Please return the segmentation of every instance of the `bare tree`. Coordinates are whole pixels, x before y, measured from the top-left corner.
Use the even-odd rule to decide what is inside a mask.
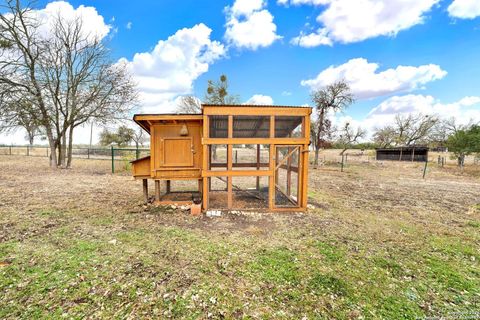
[[[200,113],[202,112],[201,101],[200,99],[194,96],[184,96],[182,97],[181,97],[177,107],[177,112],[180,113],[195,114]]]
[[[347,82],[344,80],[340,80],[312,93],[311,97],[316,109],[318,119],[314,121],[315,127],[314,131],[316,140],[313,144],[315,147],[315,153],[314,168],[318,167],[318,162],[319,152],[322,144],[322,140],[329,135],[325,132],[328,124],[326,121],[328,112],[336,112],[345,109],[355,101],[354,97]]]
[[[148,138],[145,134],[145,132],[142,128],[138,128],[138,129],[133,131],[132,134],[132,139],[134,142],[137,149],[141,146],[143,147],[144,145],[148,140]]]
[[[409,146],[421,143],[427,143],[432,130],[439,120],[436,116],[419,114],[407,114],[409,115],[396,114],[394,121],[394,127],[396,134],[395,141],[396,145],[402,145]]]
[[[19,0],[7,0],[0,8],[3,13],[0,16],[0,59],[0,94],[3,106],[0,110],[0,119],[4,124],[13,125],[17,118],[14,113],[23,109],[18,102],[25,98],[32,102],[29,112],[44,129],[51,152],[51,167],[57,167],[56,149],[57,145],[57,137],[52,121],[54,117],[47,102],[43,79],[39,72],[41,58],[47,45],[37,32],[39,24],[32,13],[32,7],[30,2],[23,8]]]
[[[389,147],[395,143],[396,139],[396,134],[395,129],[391,126],[385,126],[387,127],[379,128],[375,129],[373,136],[373,140],[379,147],[384,148]]]
[[[100,124],[125,118],[137,99],[136,87],[128,73],[124,64],[110,62],[109,51],[99,37],[85,33],[82,19],[67,19],[58,12],[47,38],[39,36],[37,31],[39,23],[27,9],[23,9],[19,0],[11,0],[6,3],[9,14],[0,16],[0,20],[2,31],[0,39],[12,45],[2,47],[0,57],[0,86],[3,99],[15,102],[22,95],[32,100],[32,109],[30,114],[35,115],[37,122],[45,131],[51,150],[51,167],[64,166],[70,167],[72,158],[73,133],[75,128],[84,124],[89,120]],[[2,121],[14,118],[15,113],[20,112],[21,108],[13,108],[0,114]]]
[[[341,145],[343,149],[340,154],[343,155],[347,149],[351,148],[351,147],[356,144],[360,142],[358,141],[366,136],[366,131],[361,128],[362,127],[353,128],[349,122],[346,122],[342,128],[338,131],[338,138],[337,143]]]
[[[312,121],[310,129],[311,133],[311,141],[312,145],[316,151],[327,147],[331,146],[330,142],[333,136],[333,131],[334,129],[330,120],[325,118],[323,126],[318,125],[319,118]],[[322,131],[318,131],[321,127]]]

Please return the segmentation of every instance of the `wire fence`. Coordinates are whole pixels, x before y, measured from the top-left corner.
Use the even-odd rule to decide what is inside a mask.
[[[112,173],[115,173],[116,164],[120,161],[127,162],[147,156],[150,154],[150,149],[144,148],[117,148],[113,147],[107,148],[72,147],[72,158],[99,160],[111,161],[111,165]],[[37,157],[50,157],[50,148],[47,146],[32,146],[4,145],[0,145],[0,155],[24,156]]]

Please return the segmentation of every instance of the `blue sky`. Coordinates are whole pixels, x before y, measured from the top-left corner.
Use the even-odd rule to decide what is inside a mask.
[[[190,94],[203,98],[208,79],[217,79],[223,73],[229,76],[231,93],[240,95],[242,102],[301,105],[310,103],[309,92],[339,78],[348,80],[358,98],[356,103],[342,113],[332,116],[336,122],[349,121],[370,130],[391,120],[395,113],[421,112],[439,114],[443,117],[455,116],[461,123],[480,116],[480,0],[310,0],[152,1],[75,0],[67,2],[39,1],[37,9],[47,11],[45,7],[81,15],[92,28],[106,28],[105,38],[112,49],[114,60],[120,59],[129,66],[142,94],[142,111],[160,113],[173,111],[179,96]]]

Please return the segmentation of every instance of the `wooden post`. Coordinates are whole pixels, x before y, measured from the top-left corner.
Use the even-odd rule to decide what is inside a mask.
[[[46,155],[48,159],[49,155],[49,149],[47,146],[46,150],[46,154],[48,155]]]
[[[9,155],[12,155],[12,146],[9,146]],[[47,148],[47,150],[48,150],[48,149]]]
[[[344,170],[344,154],[342,154],[341,167],[341,172],[345,171]]]
[[[161,192],[161,187],[160,180],[155,180],[155,201],[159,202],[161,198],[160,196]]]
[[[402,161],[403,148],[401,146],[400,148],[400,154],[399,161]]]
[[[269,179],[269,208],[270,210],[274,209],[275,205],[275,178],[274,174],[275,168],[275,161],[276,161],[274,157],[275,150],[275,146],[274,144],[270,144],[269,157],[269,168],[270,172]],[[275,116],[270,116],[270,138],[274,138],[275,132]]]
[[[167,194],[171,192],[171,180],[166,180],[166,192]]]
[[[290,196],[291,194],[291,165],[292,161],[291,160],[293,155],[287,159],[287,181],[286,190],[287,196]],[[288,152],[290,153],[291,148],[288,148]],[[299,180],[296,181],[299,182]]]
[[[411,160],[413,163],[414,159],[415,153],[415,148],[412,149],[412,155]]]
[[[427,166],[428,165],[428,161],[426,161],[425,164],[423,172],[423,179],[425,179]]]
[[[209,120],[208,116],[204,115],[203,118],[202,144],[202,172],[204,173],[210,170],[210,164],[211,162],[210,157],[211,149],[209,145],[205,144],[204,139],[209,137]],[[202,179],[202,209],[207,210],[209,206],[208,202],[209,198],[208,194],[210,189],[210,178],[203,176]]]
[[[90,148],[87,148],[87,159],[90,159]]]
[[[257,144],[256,161],[257,159],[256,165],[256,169],[259,170],[260,170],[260,144]],[[260,190],[260,178],[258,175],[256,178],[256,190]]]
[[[29,146],[27,146],[27,154],[25,155],[29,156]]]
[[[142,179],[143,185],[143,190],[144,202],[147,203],[148,203],[148,180],[146,179]]]
[[[233,205],[233,177],[229,176],[227,180],[227,209],[231,209]],[[228,144],[227,151],[227,171],[232,171],[233,166],[232,162],[233,150],[233,146],[232,144]],[[233,116],[229,114],[228,119],[228,138],[232,139],[233,135]]]

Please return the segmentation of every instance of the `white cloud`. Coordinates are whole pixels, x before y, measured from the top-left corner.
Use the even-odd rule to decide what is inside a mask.
[[[303,4],[326,7],[317,18],[317,22],[323,26],[315,32],[307,34],[301,34],[292,40],[292,43],[307,47],[322,45],[330,45],[334,42],[347,43],[357,42],[380,36],[394,36],[400,31],[408,29],[413,26],[423,23],[426,14],[439,0],[391,0],[387,1],[381,0],[289,0],[292,5],[299,5]],[[280,4],[287,4],[287,1],[280,1]]]
[[[448,6],[448,11],[449,15],[456,18],[467,19],[473,19],[480,16],[480,1],[476,0],[455,0]]]
[[[284,91],[280,94],[283,96],[291,96],[292,94],[292,92],[288,91]]]
[[[333,46],[333,41],[328,37],[328,33],[326,29],[319,28],[317,32],[305,34],[301,31],[300,35],[291,39],[290,44],[297,45],[308,48],[314,47],[322,45]]]
[[[159,41],[152,51],[135,54],[132,60],[121,59],[120,62],[125,62],[136,80],[139,88],[144,112],[171,112],[175,107],[174,99],[179,95],[191,93],[193,81],[209,70],[209,65],[225,55],[225,48],[220,42],[211,40],[210,35],[212,30],[203,24],[198,24],[193,27],[181,29],[167,39]]]
[[[273,105],[274,102],[272,97],[266,95],[256,94],[251,97],[251,98],[247,100],[244,104],[251,105]]]
[[[396,114],[407,114],[412,113],[416,114],[435,115],[441,118],[446,119],[453,117],[459,124],[467,124],[472,120],[476,120],[480,119],[480,97],[472,96],[463,98],[452,103],[443,103],[432,96],[428,95],[414,95],[410,94],[402,96],[394,96],[387,99],[372,109],[364,120],[360,122],[361,126],[367,129],[371,132],[376,128],[385,126],[393,123]]]
[[[105,19],[97,11],[95,7],[92,7],[81,5],[75,9],[72,5],[64,1],[55,1],[47,4],[45,8],[43,9],[32,11],[40,20],[42,24],[39,29],[39,33],[47,37],[51,32],[55,20],[59,15],[68,21],[72,21],[80,18],[83,24],[82,27],[84,34],[94,36],[101,39],[108,35],[112,28],[112,26],[105,23]]]
[[[367,99],[405,91],[409,91],[421,88],[426,83],[443,78],[448,73],[435,64],[422,65],[417,67],[413,66],[399,66],[378,72],[379,64],[375,63],[369,63],[365,58],[358,58],[350,60],[344,64],[337,66],[331,66],[319,73],[315,79],[301,80],[301,85],[310,87],[312,90],[320,88],[344,78],[350,85],[352,91],[358,99]]]
[[[129,31],[132,27],[132,22],[130,21],[126,24],[126,27]]]
[[[265,9],[266,3],[264,0],[236,0],[232,7],[225,7],[227,17],[225,37],[227,42],[239,48],[245,48],[255,50],[260,47],[269,47],[275,40],[282,38],[276,32],[277,27],[273,21],[273,17],[269,11]]]

